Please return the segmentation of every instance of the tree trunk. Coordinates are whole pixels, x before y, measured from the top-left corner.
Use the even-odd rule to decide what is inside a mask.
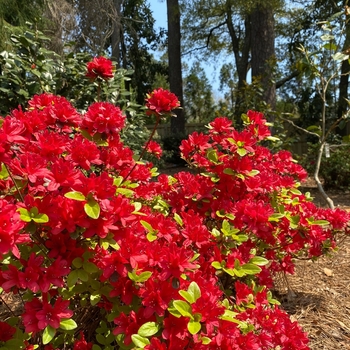
[[[347,103],[348,95],[349,77],[350,67],[349,60],[343,60],[341,67],[341,75],[339,83],[339,99],[337,113],[338,118],[341,118],[349,108],[348,101]],[[349,54],[350,52],[350,26],[347,24],[345,34],[345,41],[343,47],[343,51]],[[346,128],[337,131],[343,136],[349,134],[349,122]]]
[[[275,39],[273,9],[270,5],[261,5],[254,9],[251,15],[252,30],[251,35],[251,59],[252,77],[260,80],[263,91],[262,98],[271,109],[274,109],[276,104],[276,87],[273,79],[273,75],[275,60],[275,47],[274,43]]]
[[[180,15],[179,0],[167,0],[168,37],[168,51],[169,73],[169,79],[170,89],[178,98],[183,108],[183,84],[182,77],[181,54],[181,44],[180,21]],[[173,135],[185,133],[185,120],[184,109],[176,110],[177,118],[171,118],[171,131]]]
[[[116,61],[117,63],[117,68],[120,68],[121,64],[120,50],[121,40],[121,32],[122,28],[121,23],[121,9],[123,1],[124,0],[113,0],[114,6],[114,13],[112,27],[111,41],[112,55],[112,59]]]
[[[244,109],[244,91],[246,83],[247,75],[249,67],[249,57],[251,42],[251,24],[250,17],[248,14],[245,20],[245,33],[243,37],[240,33],[237,33],[235,29],[233,24],[232,11],[232,6],[230,0],[227,3],[227,17],[226,22],[231,40],[232,49],[234,54],[235,59],[238,78],[237,90],[235,102],[235,114],[240,118],[241,114],[247,112]],[[240,122],[240,119],[237,121]]]

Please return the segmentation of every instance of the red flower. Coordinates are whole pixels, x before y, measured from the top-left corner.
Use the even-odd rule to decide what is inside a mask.
[[[13,327],[9,325],[5,322],[1,322],[0,320],[0,341],[6,342],[7,341],[11,339],[16,331],[16,328]]]
[[[73,350],[91,350],[93,345],[91,342],[86,342],[83,332],[80,332],[80,340],[76,340],[74,343],[74,347]]]
[[[147,115],[153,115],[159,116],[164,114],[168,114],[174,109],[178,108],[181,104],[175,94],[171,93],[170,91],[160,88],[153,91],[151,94],[147,95],[146,104],[147,109],[148,107]]]
[[[106,80],[114,77],[113,70],[113,66],[112,61],[104,57],[100,56],[101,57],[95,57],[92,61],[87,64],[87,69],[88,71],[85,76],[91,79],[94,80],[99,77]]]
[[[65,318],[69,318],[73,315],[73,311],[69,310],[68,307],[70,303],[69,300],[64,301],[60,296],[54,305],[54,306],[44,301],[41,311],[36,312],[35,316],[38,321],[38,328],[42,330],[46,328],[49,325],[56,329],[60,326],[61,319]]]
[[[117,134],[124,126],[124,122],[125,118],[122,113],[119,107],[117,107],[110,103],[106,102],[98,102],[93,104],[89,107],[82,123],[82,128],[87,129],[90,134],[93,135],[97,132],[99,133],[112,134]]]
[[[148,143],[146,150],[147,152],[152,154],[159,159],[162,155],[162,149],[160,145],[156,142],[152,140]]]

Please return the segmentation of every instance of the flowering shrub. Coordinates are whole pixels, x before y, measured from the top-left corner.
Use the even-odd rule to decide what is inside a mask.
[[[151,164],[134,160],[132,151],[121,142],[119,134],[125,120],[119,108],[105,102],[92,105],[82,116],[63,98],[46,94],[32,98],[26,111],[16,110],[2,120],[0,131],[0,190],[0,243],[1,265],[0,275],[1,297],[5,301],[8,294],[17,295],[22,305],[11,310],[0,324],[0,349],[145,349],[149,350],[176,349],[308,349],[306,336],[272,298],[273,274],[277,271],[294,272],[294,257],[314,258],[335,247],[335,233],[345,230],[349,218],[343,211],[316,208],[298,189],[298,183],[307,175],[285,150],[275,154],[258,144],[270,135],[262,114],[249,111],[245,117],[245,128],[241,133],[234,129],[228,119],[221,117],[210,123],[208,135],[193,133],[181,146],[182,156],[199,171],[195,174],[181,171],[173,177],[162,175],[155,179],[156,173]],[[151,93],[146,102],[147,107],[164,104],[154,100],[156,95]],[[172,103],[168,110],[151,109],[152,113],[170,113],[179,103]],[[157,155],[158,147],[149,141],[147,150]]]

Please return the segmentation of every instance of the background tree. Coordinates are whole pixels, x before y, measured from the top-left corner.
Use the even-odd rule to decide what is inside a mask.
[[[186,102],[186,120],[193,122],[207,122],[213,120],[215,116],[215,103],[212,94],[212,89],[204,70],[201,66],[199,62],[195,62],[186,76],[184,80],[184,98]]]
[[[169,73],[169,78],[170,90],[178,96],[181,106],[184,106],[182,73],[181,52],[180,10],[179,1],[177,0],[167,0],[168,37],[168,51]],[[172,134],[185,134],[185,118],[184,109],[179,109],[175,111],[177,118],[171,118],[171,130]]]

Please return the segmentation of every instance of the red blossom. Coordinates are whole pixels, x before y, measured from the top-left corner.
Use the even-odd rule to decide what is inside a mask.
[[[165,114],[170,114],[172,111],[180,106],[180,103],[178,99],[175,94],[171,93],[170,91],[160,88],[155,90],[151,93],[147,95],[146,103],[147,111],[146,110],[147,115],[156,115],[157,117],[161,116]]]
[[[38,328],[42,330],[46,328],[49,325],[56,329],[59,327],[61,320],[65,318],[69,318],[73,315],[73,311],[69,310],[68,307],[70,303],[69,300],[64,301],[60,296],[52,306],[50,303],[44,302],[41,310],[36,312],[35,316],[38,321]]]
[[[96,57],[91,61],[87,64],[87,70],[86,77],[90,78],[90,79],[94,80],[97,78],[101,78],[105,80],[114,78],[113,69],[113,65],[112,61],[102,56],[98,57]]]
[[[73,350],[91,350],[93,345],[91,342],[87,342],[85,339],[84,334],[83,332],[80,332],[80,338],[79,340],[75,340]]]
[[[147,152],[153,155],[157,158],[158,158],[159,160],[162,155],[162,149],[160,145],[155,141],[151,140],[152,141],[148,142],[146,150]]]
[[[11,326],[5,322],[0,321],[0,341],[6,342],[7,341],[13,338],[14,333],[15,335],[16,329],[16,328]]]
[[[125,124],[125,116],[123,116],[121,109],[108,102],[97,102],[91,105],[90,105],[82,120],[81,127],[86,130],[92,135],[99,133],[106,135],[117,135],[124,126]]]

